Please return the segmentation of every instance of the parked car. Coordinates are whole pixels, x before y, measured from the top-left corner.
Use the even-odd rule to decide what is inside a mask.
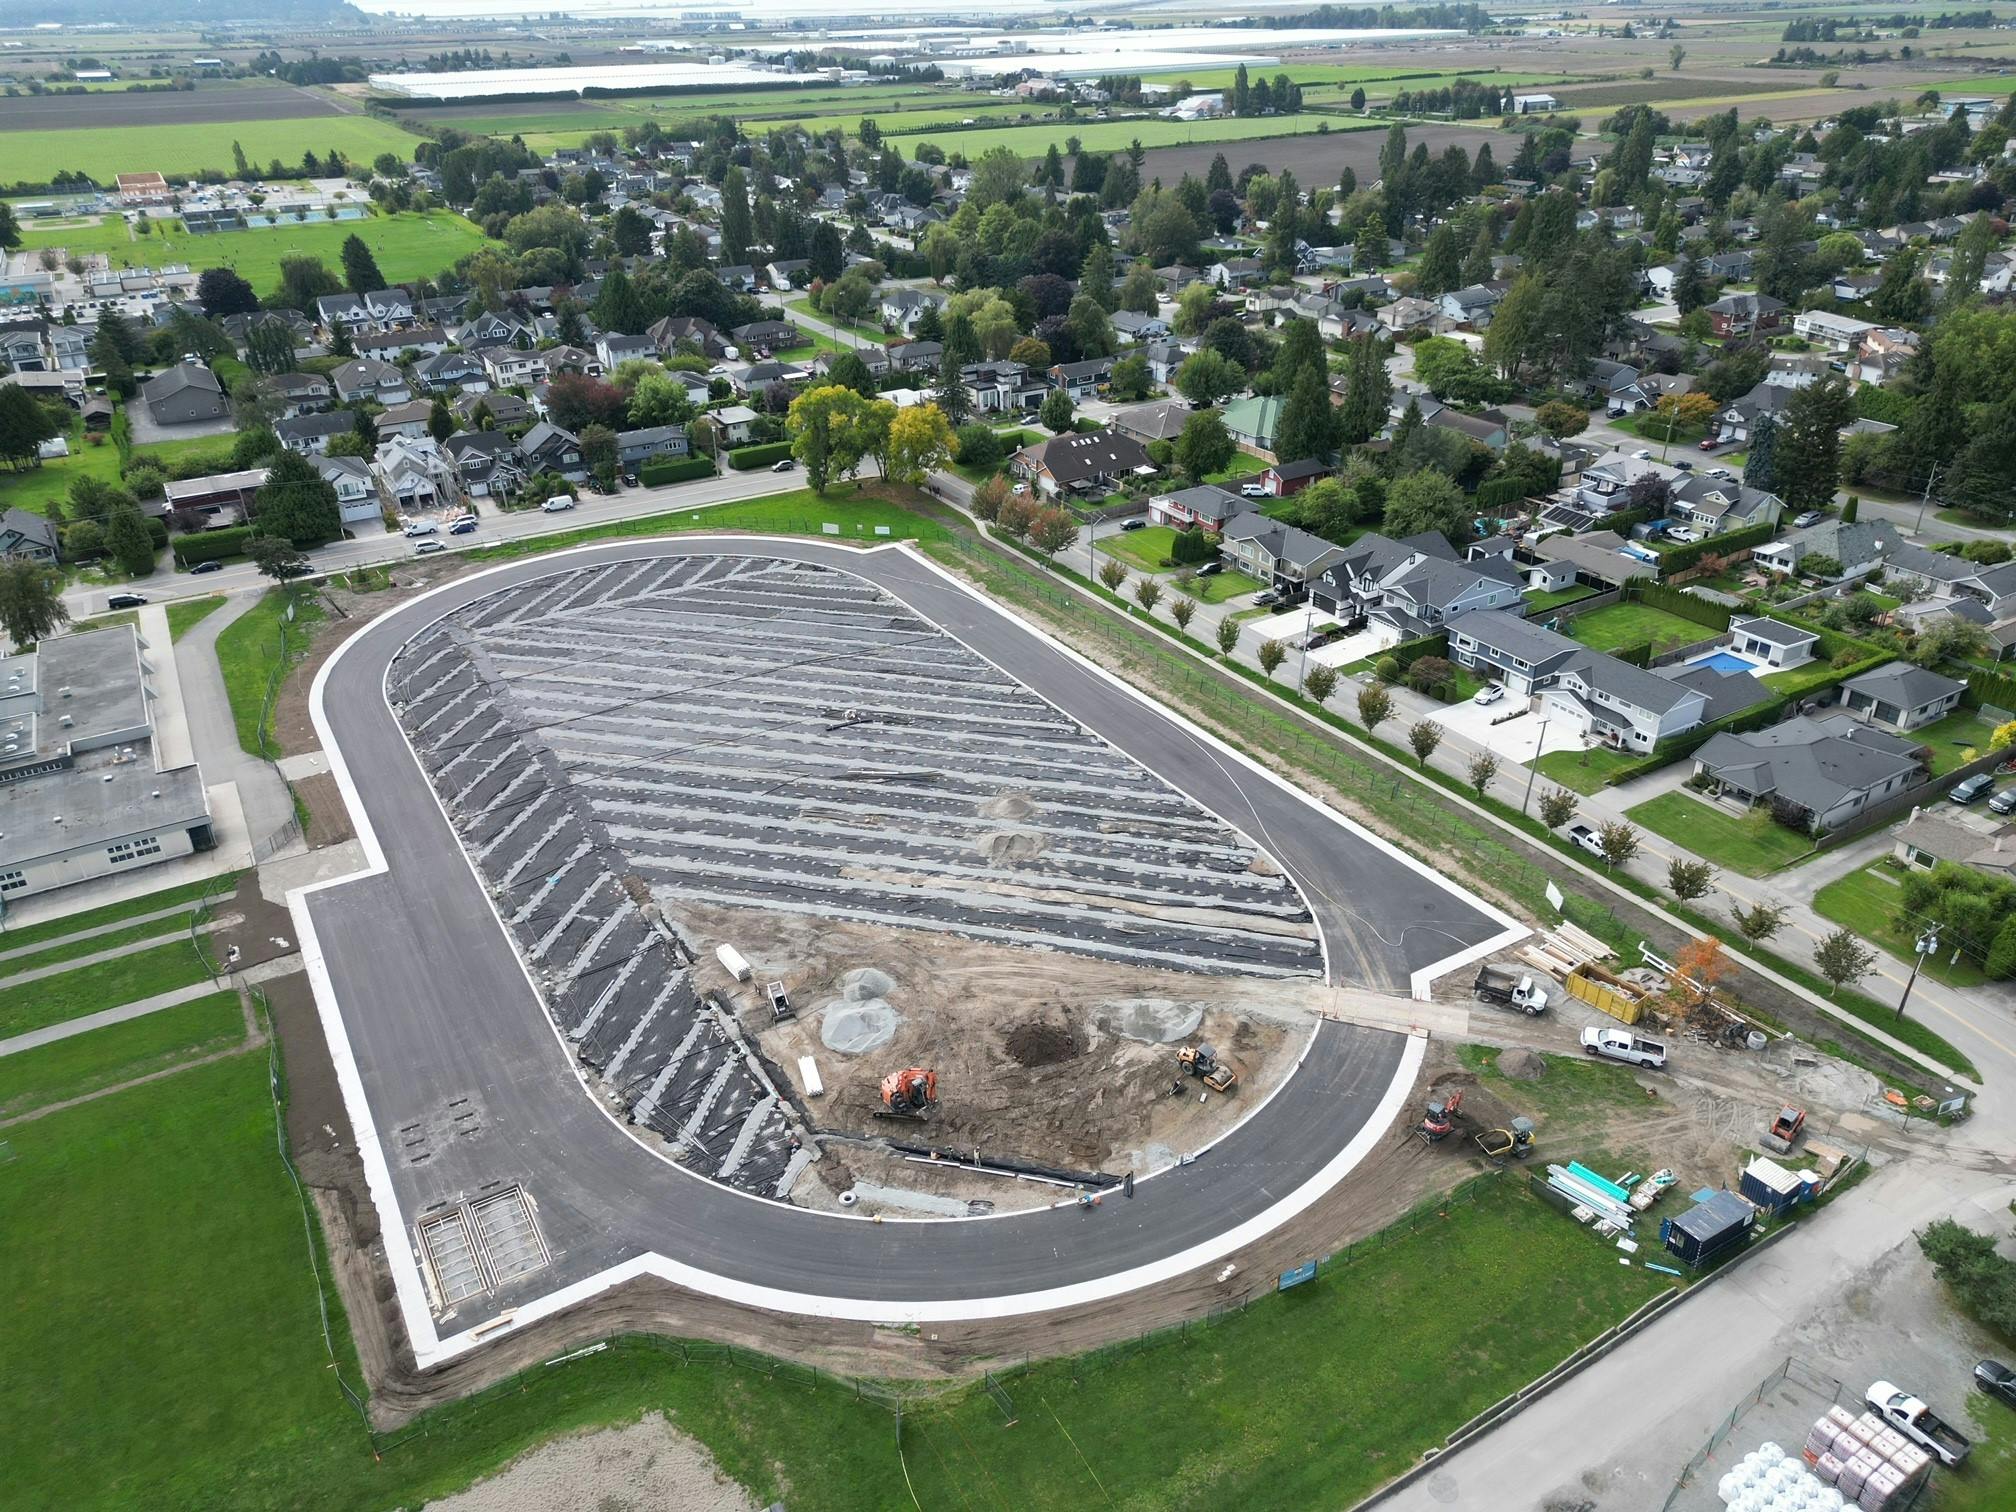
[[[408,538],[418,538],[435,534],[439,528],[438,523],[430,519],[416,519],[410,521],[403,527],[402,534]]]
[[[640,477],[635,471],[622,473],[621,478],[623,486],[633,488],[640,486]]]
[[[575,498],[565,495],[558,495],[547,498],[541,506],[542,512],[561,512],[573,509],[575,505]]]
[[[1721,443],[1716,437],[1707,437],[1698,444],[1698,450],[1705,452],[1713,452]]]
[[[1205,577],[1218,575],[1225,570],[1223,561],[1213,560],[1200,565],[1196,570],[1196,576]]]
[[[1489,683],[1479,690],[1472,700],[1477,705],[1486,706],[1494,704],[1504,698],[1506,692],[1502,683]]]
[[[134,609],[146,605],[149,601],[146,596],[132,593],[116,593],[108,596],[106,607],[110,610]]]
[[[796,464],[793,458],[784,458],[773,464],[770,470],[774,473],[784,473],[792,470]]]
[[[1579,822],[1570,826],[1566,833],[1568,838],[1572,843],[1598,857],[1607,859],[1597,831],[1586,822]]]
[[[1988,806],[1995,813],[2006,815],[2016,811],[2016,785],[1999,790],[1989,799]]]
[[[1800,513],[1794,517],[1791,523],[1794,528],[1805,528],[1818,524],[1823,517],[1821,511],[1809,509]]]
[[[1266,496],[1266,489],[1264,484],[1255,481],[1241,485],[1240,492],[1243,497],[1250,498],[1260,498]]]
[[[2016,1408],[2016,1371],[1994,1360],[1983,1360],[1976,1365],[1973,1374],[1977,1389],[1996,1397]]]
[[[449,533],[455,535],[462,535],[475,532],[478,528],[479,523],[475,517],[471,516],[455,521],[450,527]]]
[[[1664,1042],[1650,1039],[1622,1026],[1596,1026],[1582,1029],[1580,1040],[1585,1054],[1618,1060],[1630,1064],[1653,1069],[1664,1068],[1668,1052]]]
[[[1123,532],[1137,531],[1146,528],[1147,521],[1139,519],[1130,519],[1122,523],[1120,527]]]
[[[1949,800],[1956,805],[1969,805],[1986,795],[1994,785],[1993,775],[1989,773],[1978,773],[1963,780],[1949,791]]]
[[[225,564],[221,560],[213,559],[193,565],[189,570],[193,574],[206,574],[223,570]]]
[[[1256,607],[1267,607],[1281,603],[1282,597],[1278,590],[1270,589],[1265,589],[1255,595],[1252,602]]]
[[[445,543],[437,539],[427,539],[417,542],[415,548],[416,555],[425,555],[445,552],[448,548]]]

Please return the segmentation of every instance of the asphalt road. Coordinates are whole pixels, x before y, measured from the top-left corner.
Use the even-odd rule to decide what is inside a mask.
[[[329,742],[351,774],[389,870],[302,896],[369,1108],[352,1110],[362,1145],[380,1139],[400,1212],[381,1215],[394,1234],[437,1203],[470,1198],[494,1183],[521,1182],[537,1206],[553,1267],[466,1308],[470,1320],[589,1280],[648,1253],[735,1284],[879,1303],[976,1303],[1083,1283],[1181,1254],[1263,1215],[1328,1166],[1371,1119],[1402,1067],[1407,1041],[1394,1034],[1327,1024],[1275,1100],[1192,1165],[1168,1170],[1094,1212],[1048,1210],[981,1221],[885,1224],[819,1215],[741,1195],[677,1170],[619,1130],[580,1083],[382,696],[384,673],[404,642],[425,622],[486,593],[560,570],[552,558],[510,565],[393,612],[364,631],[329,665],[319,696]],[[1332,979],[1405,991],[1408,974],[1505,934],[1509,922],[1221,751],[907,554],[781,542],[612,542],[565,565],[645,556],[752,552],[837,564],[891,591],[1270,850],[1308,894],[1328,944]]]

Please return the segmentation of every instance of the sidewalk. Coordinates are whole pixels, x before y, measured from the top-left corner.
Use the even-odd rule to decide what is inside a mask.
[[[61,1022],[0,1041],[0,1057],[5,1057],[77,1036],[97,1029],[143,1017],[224,990],[214,978],[146,999]]]

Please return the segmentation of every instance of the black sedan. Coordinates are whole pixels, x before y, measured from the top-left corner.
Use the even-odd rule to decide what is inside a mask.
[[[1993,1360],[1983,1360],[1974,1369],[1974,1379],[1978,1388],[2012,1406],[2016,1406],[2016,1370]]]

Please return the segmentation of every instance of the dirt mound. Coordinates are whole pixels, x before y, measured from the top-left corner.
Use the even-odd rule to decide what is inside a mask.
[[[1128,1039],[1151,1044],[1168,1044],[1187,1038],[1196,1032],[1203,1019],[1203,1009],[1198,1005],[1157,998],[1137,998],[1110,1001],[1102,1006],[1096,1021],[1108,1031]]]
[[[975,847],[990,865],[1007,865],[1034,860],[1047,849],[1048,840],[1046,836],[1031,832],[998,830],[984,833],[975,840]]]
[[[976,811],[981,817],[996,820],[1024,820],[1037,812],[1037,806],[1027,794],[1011,790],[1002,793],[977,805]]]
[[[1005,1043],[1008,1054],[1023,1067],[1037,1067],[1057,1064],[1075,1058],[1084,1048],[1070,1029],[1061,1025],[1043,1022],[1030,1022],[1018,1025],[1009,1031]]]
[[[886,998],[896,987],[895,979],[875,967],[862,967],[847,972],[838,979],[843,997],[851,1001],[866,1001]]]
[[[1544,1058],[1535,1052],[1521,1048],[1515,1048],[1502,1051],[1496,1059],[1496,1069],[1506,1078],[1517,1081],[1535,1081],[1545,1076],[1547,1068]]]
[[[888,1043],[903,1020],[886,1001],[876,998],[863,1000],[842,1000],[826,1005],[821,1014],[820,1039],[827,1048],[842,1054],[859,1054]]]

